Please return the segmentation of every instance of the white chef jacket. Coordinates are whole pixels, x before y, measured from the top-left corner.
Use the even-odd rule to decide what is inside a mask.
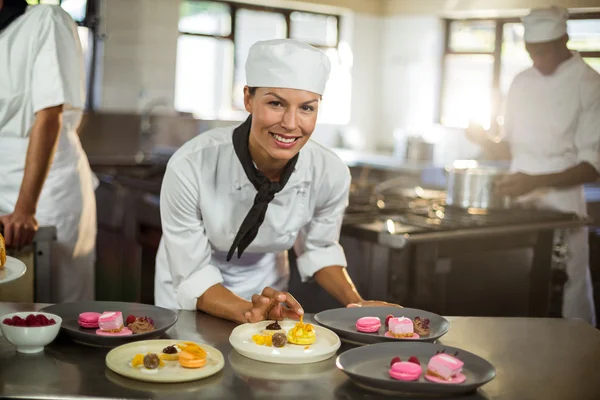
[[[157,305],[169,308],[195,310],[197,300],[209,287],[220,283],[246,300],[266,286],[285,289],[289,273],[286,251],[295,244],[298,268],[303,281],[310,279],[321,268],[334,265],[346,266],[345,254],[338,242],[344,212],[347,205],[350,182],[349,169],[334,153],[310,139],[301,150],[293,173],[283,190],[276,194],[268,207],[265,218],[256,237],[238,261],[237,252],[229,263],[226,256],[243,220],[252,206],[257,191],[247,177],[233,147],[232,138],[234,127],[211,130],[198,136],[181,147],[169,161],[162,185],[160,205],[163,234],[157,255],[155,286],[155,301]]]
[[[76,130],[80,122],[85,102],[83,56],[75,24],[70,16],[60,6],[39,5],[31,6],[0,33],[0,215],[13,212],[18,196],[23,177],[30,133],[35,119],[35,113],[43,109],[63,104],[62,125],[54,158],[40,195],[36,215],[39,225],[55,226],[57,230],[57,240],[53,246],[52,301],[57,302],[93,299],[96,225],[96,211],[94,189],[96,182],[80,143]]]
[[[552,76],[544,76],[532,67],[519,74],[515,79],[509,91],[505,121],[505,138],[509,143],[512,155],[511,170],[534,175],[560,172],[586,161],[600,172],[600,75],[584,62],[578,53],[574,52],[572,57],[561,64]],[[570,318],[582,318],[593,324],[595,320],[590,275],[588,265],[588,247],[587,228],[570,230],[566,238],[569,255],[567,262],[567,272],[569,279],[565,287],[563,310],[563,316]],[[539,207],[574,213],[584,216],[587,212],[583,186],[560,188],[542,188],[522,197],[521,201],[530,202]]]

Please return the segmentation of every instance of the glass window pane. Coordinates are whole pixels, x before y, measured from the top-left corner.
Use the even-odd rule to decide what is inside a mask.
[[[331,71],[323,97],[322,101],[319,106],[318,122],[328,124],[339,124],[343,125],[349,123],[350,119],[351,103],[351,94],[352,80],[351,76],[352,56],[351,49],[347,46],[341,44],[339,50],[335,48],[324,49],[331,63]]]
[[[584,61],[599,73],[600,73],[600,58],[584,58]]]
[[[448,55],[445,59],[444,81],[442,109],[443,113],[441,119],[442,125],[456,127],[467,127],[470,120],[477,121],[485,127],[490,124],[494,56],[488,55]]]
[[[245,64],[250,47],[257,41],[282,38],[286,37],[286,22],[283,14],[278,13],[240,9],[236,14],[235,72],[233,90],[233,105],[235,109],[244,110],[243,97],[243,88],[246,84],[245,69]]]
[[[501,58],[501,64],[500,87],[501,95],[505,96],[508,92],[510,85],[517,74],[532,66],[532,62],[525,48],[523,36],[524,32],[524,26],[520,23],[506,23],[503,28],[503,42]]]
[[[78,22],[83,22],[85,18],[86,14],[86,10],[87,0],[62,0],[61,6],[65,11],[69,13],[74,20]]]
[[[60,4],[60,0],[40,0],[39,3],[39,4],[43,4],[56,5]]]
[[[35,5],[39,4],[39,0],[27,0],[27,3],[30,5]]]
[[[90,87],[90,82],[92,59],[92,43],[93,37],[92,33],[90,29],[86,27],[78,26],[77,29],[82,49],[84,63],[85,77],[85,81],[86,93]],[[86,108],[89,106],[86,104]]]
[[[180,5],[179,31],[183,32],[223,36],[227,36],[231,34],[231,19],[230,8],[227,4],[211,1],[183,1]]]
[[[568,45],[570,49],[580,51],[600,51],[600,19],[592,19],[588,20],[568,20],[567,25],[568,25],[569,41]]]
[[[496,22],[492,20],[483,20],[479,21],[452,21],[450,28],[450,41],[449,46],[451,51],[478,52],[493,52],[495,47],[495,36]]]
[[[231,99],[227,94],[231,92],[231,82],[233,59],[233,45],[230,40],[186,35],[182,35],[178,38],[177,49],[175,95],[175,109],[184,112],[192,112],[201,118],[216,119],[223,108],[230,109]]]
[[[296,11],[291,13],[290,18],[291,22],[290,29],[290,37],[299,40],[315,45],[330,46],[336,46],[338,37],[337,24],[337,17],[333,16],[322,15]]]

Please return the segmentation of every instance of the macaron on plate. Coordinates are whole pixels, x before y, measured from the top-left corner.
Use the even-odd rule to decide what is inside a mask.
[[[46,307],[39,311],[55,314],[61,317],[63,321],[61,330],[73,340],[84,345],[107,347],[114,347],[135,341],[160,338],[177,320],[177,314],[172,310],[145,304],[103,301],[86,301],[82,302],[61,303]],[[130,315],[151,318],[155,329],[147,332],[134,333],[126,327],[125,319]],[[120,328],[124,327],[119,330],[112,328]]]
[[[387,342],[354,348],[343,353],[336,360],[337,367],[348,376],[353,383],[367,390],[391,396],[412,395],[432,395],[445,396],[471,393],[494,378],[496,374],[495,368],[486,360],[474,354],[461,349],[442,345],[424,342]],[[437,378],[430,375],[428,367],[434,368],[432,358],[447,357],[459,363],[460,367],[453,376],[449,376],[446,380]]]
[[[201,343],[189,342],[173,339],[159,339],[133,342],[112,349],[107,355],[105,361],[106,365],[111,371],[128,378],[146,382],[167,383],[187,382],[205,378],[214,375],[224,368],[224,355],[214,347]],[[200,362],[190,366],[187,362],[181,364],[176,357],[165,357],[163,350],[171,346],[178,346],[182,344],[199,348],[202,354]],[[156,355],[161,364],[152,369],[146,368],[146,360],[140,364],[135,362],[136,357],[141,358],[151,354]],[[179,356],[185,353],[180,351]]]
[[[342,341],[354,344],[363,345],[386,342],[400,342],[404,341],[419,342],[434,342],[448,332],[450,324],[444,317],[434,313],[418,309],[393,307],[365,307],[330,309],[319,313],[314,316],[315,321],[320,325],[329,329],[336,333]],[[410,325],[407,330],[411,331],[415,328],[410,324],[404,324],[402,320],[409,319],[414,322],[418,318],[427,322],[428,332],[424,334],[415,331],[404,335],[393,335],[388,324],[386,326],[386,320],[390,321],[392,328],[401,332],[405,329],[405,325]]]
[[[246,357],[258,361],[282,364],[301,364],[316,363],[333,357],[341,345],[339,337],[330,330],[314,324],[307,320],[306,324],[310,323],[316,336],[314,343],[308,344],[295,344],[284,340],[283,346],[277,348],[273,343],[257,344],[256,337],[261,337],[266,328],[275,321],[263,321],[258,323],[238,325],[232,332],[229,339],[231,345],[237,352]],[[289,320],[277,321],[281,329],[278,335],[288,335],[291,330],[297,327],[299,321]]]

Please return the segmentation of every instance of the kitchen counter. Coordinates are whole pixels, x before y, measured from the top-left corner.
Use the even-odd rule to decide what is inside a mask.
[[[353,385],[342,372],[335,367],[335,357],[316,364],[290,367],[254,361],[241,356],[231,348],[228,338],[235,324],[197,312],[180,311],[178,323],[167,332],[167,337],[177,340],[189,340],[207,343],[219,349],[225,357],[225,367],[221,372],[209,378],[189,383],[171,384],[151,384],[128,379],[113,373],[105,367],[104,359],[108,349],[80,346],[64,337],[59,337],[41,353],[32,355],[19,354],[11,344],[0,338],[0,374],[2,382],[0,394],[3,398],[70,399],[94,398],[111,399],[173,399],[256,399],[260,398],[363,399],[381,399],[390,398],[369,393]],[[600,357],[600,332],[584,322],[576,320],[518,318],[478,318],[450,317],[451,329],[439,342],[444,345],[456,347],[472,352],[490,361],[496,368],[497,376],[473,395],[452,397],[453,400],[504,400],[527,399],[562,400],[566,399],[589,400],[600,398],[600,382],[597,368]],[[0,303],[0,315],[20,311],[33,311],[42,308],[43,304],[11,303]],[[348,344],[343,344],[338,354],[350,348]]]

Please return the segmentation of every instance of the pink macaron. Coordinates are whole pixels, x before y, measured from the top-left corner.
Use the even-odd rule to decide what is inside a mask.
[[[84,312],[79,315],[78,322],[79,325],[84,328],[97,328],[99,327],[98,322],[98,320],[101,315],[100,313],[92,312]]]
[[[381,323],[380,319],[377,317],[363,317],[358,319],[356,323],[356,329],[361,332],[370,333],[376,332],[380,329]]]
[[[395,362],[391,367],[389,371],[390,376],[395,379],[405,381],[413,381],[419,379],[422,373],[422,367],[416,363],[408,362]]]

